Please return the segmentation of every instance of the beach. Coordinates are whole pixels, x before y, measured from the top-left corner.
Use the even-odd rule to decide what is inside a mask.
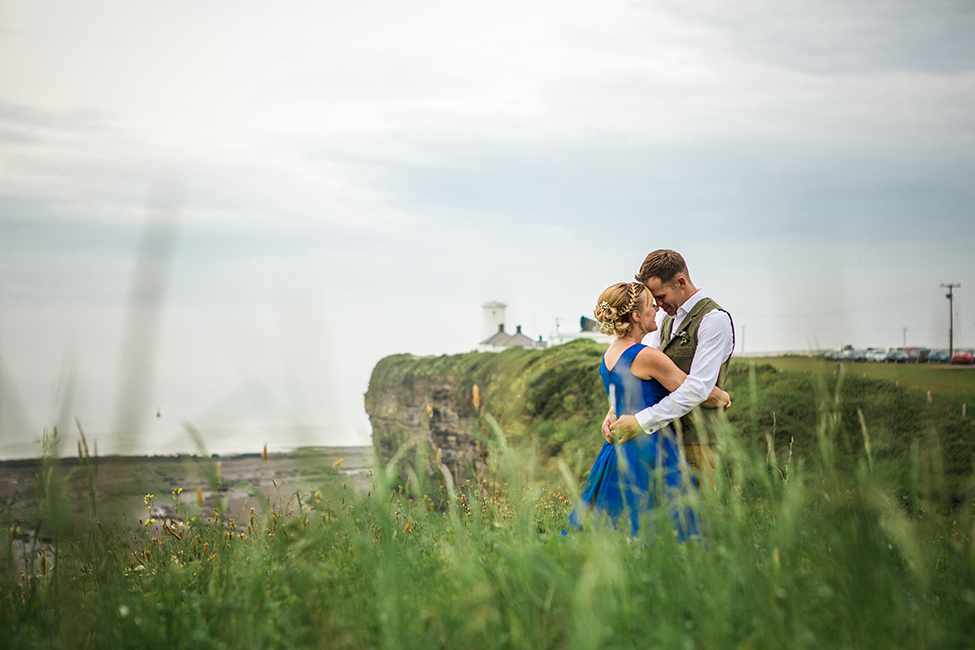
[[[306,495],[326,486],[364,493],[370,489],[373,452],[371,447],[308,447],[285,453],[221,455],[206,457],[191,455],[165,456],[109,456],[83,461],[76,457],[44,461],[37,459],[0,461],[0,502],[5,503],[4,522],[18,528],[17,535],[30,535],[39,514],[48,504],[40,495],[46,493],[66,495],[63,512],[82,527],[94,520],[102,524],[141,525],[146,519],[173,516],[209,515],[218,498],[227,517],[239,517],[253,506],[257,511],[289,500],[297,493]]]

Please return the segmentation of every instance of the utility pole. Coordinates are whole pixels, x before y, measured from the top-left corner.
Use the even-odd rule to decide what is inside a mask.
[[[947,284],[943,283],[939,286],[943,288],[948,288],[948,292],[945,297],[949,300],[949,362],[953,352],[953,288],[957,288],[961,286],[960,284],[952,283]]]
[[[903,333],[903,347],[907,348],[906,347],[906,333],[908,328],[906,327],[902,327]]]

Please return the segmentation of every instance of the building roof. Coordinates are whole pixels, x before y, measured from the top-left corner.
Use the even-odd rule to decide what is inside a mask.
[[[481,342],[480,345],[499,347],[507,347],[512,336],[503,332],[503,325],[499,330],[499,331]]]
[[[536,341],[525,335],[521,331],[521,325],[517,326],[516,334],[510,335],[503,331],[503,325],[499,325],[499,331],[490,337],[480,342],[479,346],[490,348],[504,348],[517,346],[531,348],[542,348],[547,347],[547,343],[540,340]]]

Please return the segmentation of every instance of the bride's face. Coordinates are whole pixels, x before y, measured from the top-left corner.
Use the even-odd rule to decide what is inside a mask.
[[[652,296],[649,291],[644,290],[643,299],[645,302],[645,307],[639,312],[639,322],[643,329],[648,333],[655,331],[657,328],[656,319],[656,315],[658,308]]]

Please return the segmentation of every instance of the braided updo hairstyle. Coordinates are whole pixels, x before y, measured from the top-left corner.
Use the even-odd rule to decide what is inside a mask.
[[[603,334],[612,335],[620,339],[633,327],[629,316],[632,312],[641,310],[646,307],[646,287],[637,281],[628,283],[619,283],[612,285],[603,291],[598,298],[597,305],[593,312],[594,317],[600,326],[600,330]]]

